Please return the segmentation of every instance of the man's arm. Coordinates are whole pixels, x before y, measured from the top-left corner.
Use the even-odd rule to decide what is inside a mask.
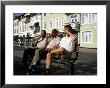
[[[46,49],[48,44],[48,38],[46,36],[46,40],[44,48]]]
[[[67,30],[63,30],[69,35],[70,35],[72,41],[74,41],[78,38],[77,37],[76,35],[72,33]]]
[[[35,39],[34,44],[34,46],[36,46],[38,42],[38,41],[41,37],[40,35],[39,37]]]

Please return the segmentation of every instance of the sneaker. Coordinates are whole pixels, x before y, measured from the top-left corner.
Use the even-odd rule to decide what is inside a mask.
[[[26,75],[29,75],[34,73],[35,71],[35,69],[34,68],[30,66],[29,68],[28,66],[28,69],[26,73]]]

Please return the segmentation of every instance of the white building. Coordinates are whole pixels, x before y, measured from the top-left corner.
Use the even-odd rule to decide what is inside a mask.
[[[41,29],[41,15],[40,14],[32,13],[27,14],[29,13],[18,16],[14,18],[14,26],[13,24],[14,28],[14,36],[20,36],[18,37],[23,36],[25,36],[26,37],[28,33],[31,37],[34,37],[36,33],[39,33]]]

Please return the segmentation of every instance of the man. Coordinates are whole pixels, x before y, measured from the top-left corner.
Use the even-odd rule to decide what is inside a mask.
[[[77,37],[72,31],[73,31],[71,26],[70,25],[66,25],[64,28],[64,34],[67,36],[62,38],[60,43],[59,46],[60,47],[55,48],[57,49],[52,50],[49,52],[48,52],[46,60],[46,69],[47,75],[49,71],[52,63],[52,58],[53,54],[59,53],[60,55],[61,53],[61,58],[63,58],[65,54],[73,51],[74,45],[74,41],[75,41]]]
[[[58,46],[60,42],[60,37],[56,36],[58,35],[58,31],[55,29],[53,29],[52,32],[51,38],[48,38],[48,42],[46,47],[44,48],[37,49],[35,50],[35,54],[32,60],[31,65],[31,66],[34,65],[39,64],[39,61],[44,58],[46,57],[46,55],[48,52],[49,51]]]
[[[58,46],[60,42],[60,37],[56,36],[58,35],[58,31],[55,29],[53,29],[51,35],[50,39],[49,37],[48,40],[47,47],[42,49],[37,49],[35,50],[35,54],[30,65],[28,70],[30,71],[26,73],[26,74],[30,74],[30,72],[32,72],[32,69],[33,71],[36,65],[38,66],[40,64],[40,60],[46,58],[46,54],[51,50],[52,50]],[[31,70],[30,70],[30,69],[31,69]]]
[[[28,59],[29,60],[29,62],[31,62],[31,61],[35,53],[35,50],[38,49],[42,49],[46,48],[47,44],[47,41],[46,32],[47,31],[43,30],[42,29],[41,34],[35,41],[34,46],[36,47],[32,48],[27,48],[24,50],[22,63],[26,66],[27,66]],[[31,59],[30,61],[29,59],[31,58]]]
[[[58,30],[54,29],[53,29],[51,34],[51,38],[48,40],[48,44],[46,48],[47,50],[51,50],[56,47],[60,44],[60,37],[58,37]]]

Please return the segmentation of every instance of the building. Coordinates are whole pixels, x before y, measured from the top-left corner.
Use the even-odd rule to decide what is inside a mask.
[[[97,48],[97,14],[95,13],[43,13],[42,16],[42,30],[45,30],[50,33],[52,29],[56,28],[57,29],[59,30],[57,31],[63,32],[64,25],[66,24],[70,24],[74,30],[75,30],[78,37],[78,39],[77,43],[80,44],[80,47],[93,48]]]
[[[97,14],[95,13],[81,13],[81,18],[79,19],[81,19],[80,34],[80,46],[82,47],[93,48],[97,48]]]
[[[80,47],[89,48],[97,48],[97,14],[95,13],[28,13],[30,14],[26,13],[28,14],[23,14],[14,18],[14,36],[25,36],[26,38],[27,34],[32,37],[33,37],[37,34],[39,34],[41,30],[46,30],[47,33],[51,33],[52,29],[56,28],[59,32],[63,32],[64,26],[66,24],[70,24],[75,31],[76,35],[77,33],[78,39],[77,43],[80,44]]]
[[[55,29],[53,28],[60,30],[58,31],[63,32],[63,27],[67,21],[67,16],[65,14],[61,13],[56,14],[54,13],[43,13],[42,16],[42,30],[45,30],[50,33],[52,29]]]
[[[25,14],[23,14],[19,16],[14,17],[14,25],[13,23],[14,27],[14,30],[13,28],[14,32],[14,36],[19,36],[17,37],[23,36],[21,37],[25,36],[26,38],[27,34],[31,37],[34,37],[36,33],[39,33],[41,29],[41,15],[38,13],[28,13],[30,14],[27,13]]]

